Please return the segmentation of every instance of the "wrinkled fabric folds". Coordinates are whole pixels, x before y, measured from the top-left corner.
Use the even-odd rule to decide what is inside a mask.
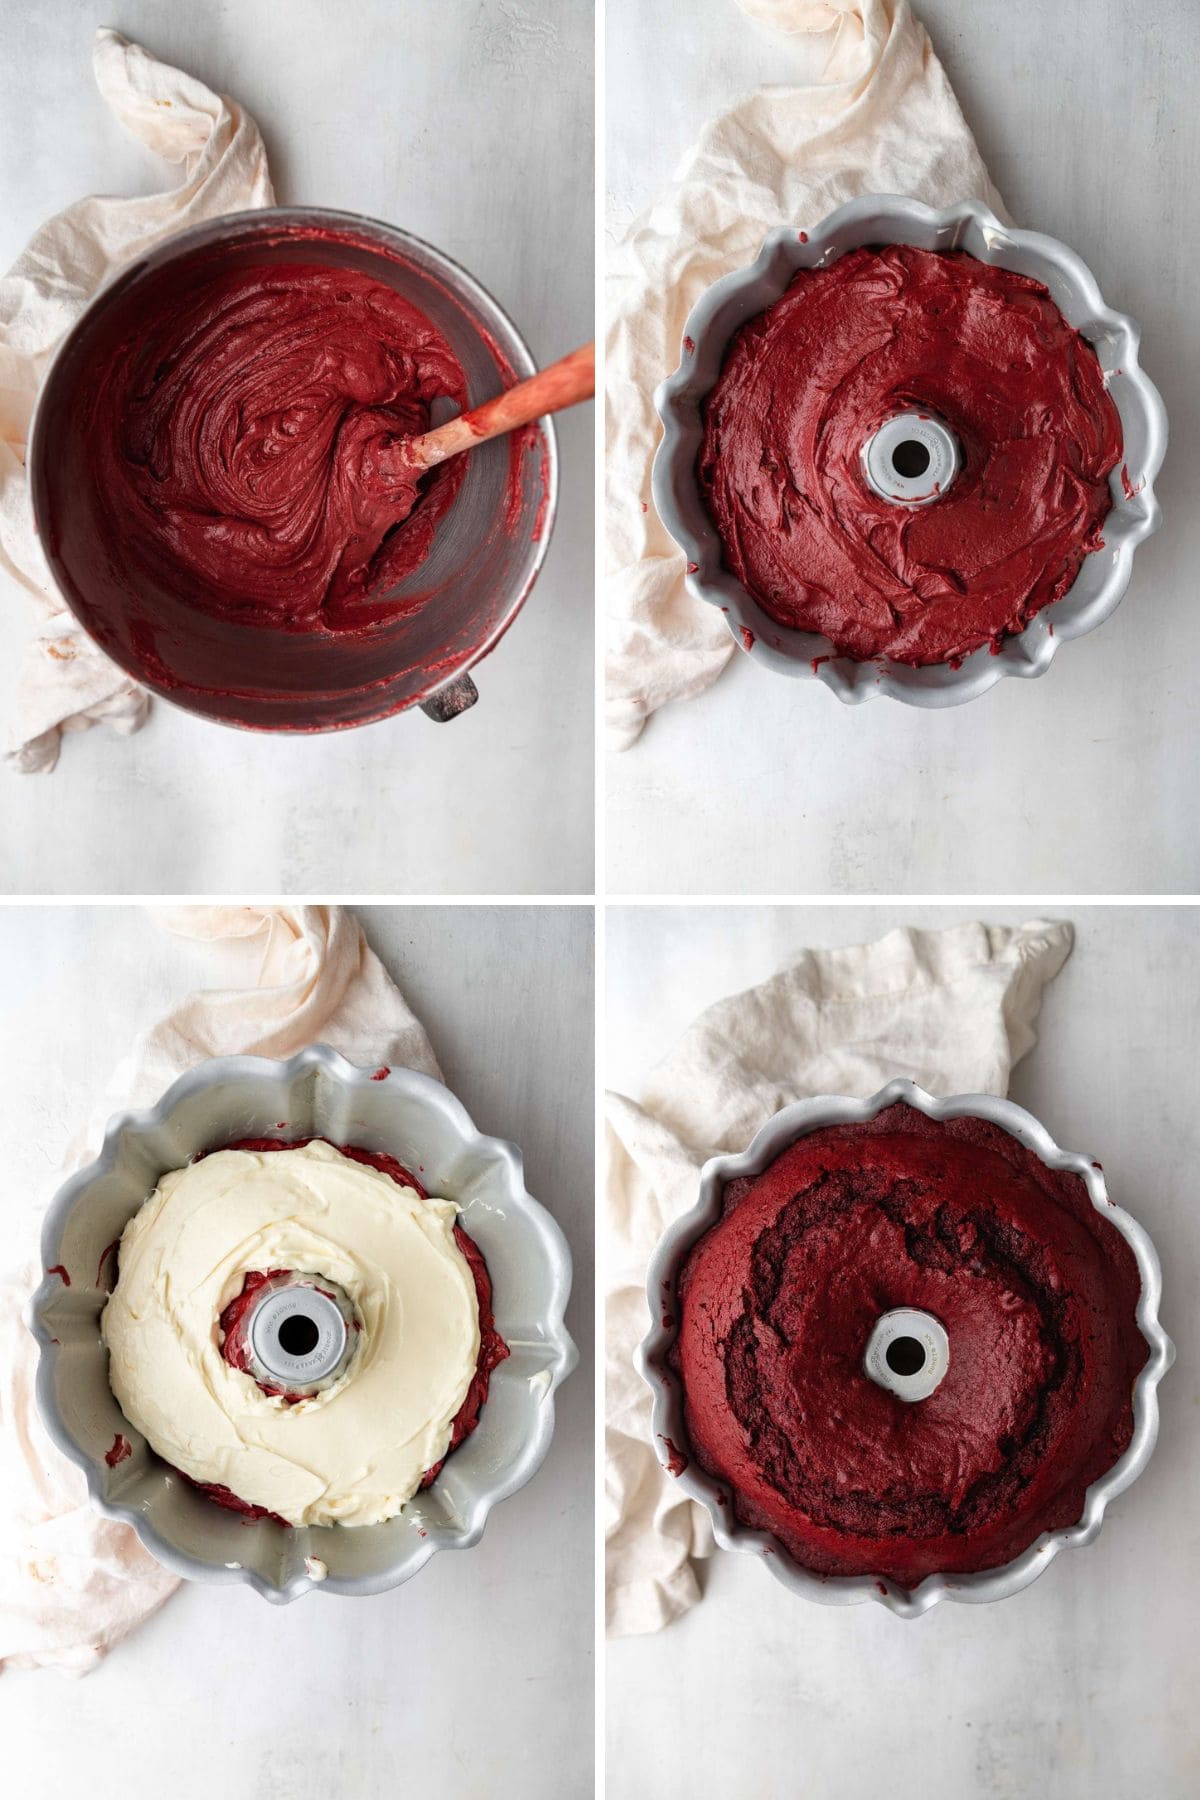
[[[719,278],[752,262],[768,232],[789,222],[803,229],[860,194],[901,193],[936,206],[976,197],[1007,217],[928,37],[905,0],[739,0],[747,14],[794,37],[780,48],[780,76],[794,68],[799,40],[818,45],[815,84],[766,86],[743,97],[711,120],[664,193],[636,220],[609,256],[606,279],[606,501],[607,723],[613,748],[633,745],[650,714],[670,701],[692,697],[713,684],[733,653],[733,640],[719,611],[687,595],[684,557],[656,518],[649,477],[660,434],[652,394],[678,363],[686,318],[701,294]]]
[[[712,1154],[744,1150],[767,1119],[798,1098],[825,1093],[867,1097],[895,1076],[907,1076],[932,1093],[1006,1093],[1011,1067],[1032,1048],[1043,987],[1062,968],[1073,942],[1069,924],[1035,921],[1015,929],[970,922],[934,932],[900,928],[864,947],[803,951],[771,980],[706,1009],[647,1080],[640,1103],[617,1093],[607,1096],[606,1461],[607,1623],[612,1636],[658,1631],[701,1597],[693,1561],[713,1548],[709,1518],[662,1470],[652,1446],[650,1392],[633,1366],[633,1352],[650,1325],[645,1286],[649,1257],[668,1224],[694,1204],[699,1169]]]
[[[256,122],[239,106],[104,27],[96,33],[93,64],[98,89],[121,125],[167,163],[183,170],[182,182],[165,193],[127,198],[95,196],[80,200],[42,226],[0,284],[0,567],[31,595],[39,618],[19,675],[17,714],[9,729],[9,756],[23,772],[49,772],[58,760],[62,736],[104,722],[124,736],[139,730],[148,715],[149,697],[79,628],[57,592],[34,528],[26,464],[28,434],[37,391],[59,344],[102,284],[127,263],[173,234],[211,218],[275,203],[264,148]]]
[[[336,906],[182,906],[157,909],[158,920],[169,932],[211,944],[214,964],[235,969],[240,984],[194,992],[143,1033],[114,1073],[107,1095],[65,1160],[63,1178],[98,1153],[106,1121],[116,1110],[150,1105],[184,1070],[209,1057],[247,1053],[282,1059],[319,1040],[361,1066],[405,1066],[441,1079],[429,1038],[366,940],[354,914]],[[159,1565],[128,1526],[104,1518],[90,1505],[82,1472],[56,1449],[41,1423],[34,1396],[37,1348],[21,1317],[38,1275],[30,1270],[0,1287],[0,1669],[42,1667],[83,1674],[156,1610],[178,1586],[177,1578]]]

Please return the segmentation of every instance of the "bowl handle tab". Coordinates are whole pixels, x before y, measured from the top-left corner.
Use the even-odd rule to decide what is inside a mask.
[[[437,722],[449,722],[476,704],[479,697],[477,687],[469,674],[464,673],[437,690],[420,704],[421,711]]]

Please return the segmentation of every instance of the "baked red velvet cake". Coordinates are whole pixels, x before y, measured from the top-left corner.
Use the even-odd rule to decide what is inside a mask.
[[[1110,502],[1109,477],[1121,457],[1121,423],[1094,350],[1062,317],[1044,285],[965,255],[891,246],[850,251],[825,268],[799,271],[780,300],[738,330],[704,410],[704,436],[697,469],[702,496],[722,541],[724,563],[768,614],[783,625],[827,637],[837,654],[861,661],[883,656],[912,665],[955,663],[986,643],[994,649],[1070,588],[1086,553],[1099,547]],[[960,467],[948,489],[920,506],[899,505],[875,492],[863,472],[863,445],[886,421],[906,413],[940,418],[960,448]]]
[[[1132,1388],[1149,1352],[1135,1318],[1140,1286],[1135,1257],[1121,1234],[1095,1209],[1079,1176],[1051,1170],[1007,1133],[977,1118],[937,1122],[900,1103],[866,1123],[828,1127],[801,1139],[757,1177],[728,1184],[723,1218],[696,1243],[681,1273],[679,1331],[671,1356],[682,1385],[689,1452],[703,1469],[729,1486],[737,1519],[773,1534],[798,1563],[820,1574],[885,1576],[909,1588],[931,1573],[988,1570],[1018,1557],[1041,1533],[1079,1520],[1087,1487],[1119,1459],[1132,1439]],[[917,1402],[902,1399],[866,1374],[863,1355],[880,1316],[904,1307],[939,1320],[949,1339],[949,1366],[935,1391]]]

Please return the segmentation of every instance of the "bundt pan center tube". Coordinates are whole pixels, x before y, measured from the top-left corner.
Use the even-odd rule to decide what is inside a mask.
[[[874,1600],[910,1619],[944,1599],[978,1602],[1006,1597],[1034,1580],[1062,1548],[1092,1542],[1110,1502],[1146,1468],[1158,1430],[1157,1387],[1175,1353],[1158,1320],[1161,1279],[1155,1250],[1143,1229],[1108,1197],[1099,1163],[1058,1147],[1037,1120],[1009,1101],[981,1094],[938,1099],[900,1078],[866,1101],[826,1096],[798,1102],[770,1119],[743,1154],[715,1156],[702,1169],[697,1204],[666,1231],[648,1270],[651,1327],[636,1356],[653,1396],[653,1445],[666,1471],[709,1513],[720,1546],[756,1554],[791,1591],[827,1604]]]
[[[212,720],[247,728],[304,733],[362,725],[417,705],[439,722],[456,718],[478,697],[469,670],[494,647],[522,608],[545,558],[557,501],[557,443],[548,417],[439,465],[397,513],[392,478],[395,446],[533,375],[536,365],[512,321],[473,276],[440,251],[392,225],[317,208],[273,208],[227,216],[179,233],[120,272],[97,293],[57,351],[38,397],[28,453],[35,524],[53,577],[78,622],[119,666],[159,696]]]
[[[555,1221],[525,1190],[520,1153],[512,1144],[481,1134],[443,1084],[409,1069],[357,1069],[326,1046],[314,1046],[283,1063],[250,1056],[213,1059],[182,1076],[154,1107],[112,1119],[98,1159],[63,1184],[43,1228],[44,1277],[30,1303],[29,1324],[40,1345],[38,1405],[54,1442],[82,1469],[97,1509],[132,1526],[157,1559],[186,1579],[246,1582],[271,1601],[289,1601],[313,1587],[350,1596],[378,1593],[410,1579],[436,1551],[477,1543],[491,1507],[532,1478],[550,1446],[556,1389],[578,1360],[563,1321],[571,1280],[570,1250]],[[190,1355],[198,1347],[209,1397],[232,1393],[249,1428],[221,1454],[299,1501],[284,1512],[315,1521],[288,1526],[256,1492],[242,1514],[236,1478],[203,1480],[162,1458],[120,1408],[114,1387],[149,1408],[185,1462],[195,1449],[187,1423],[205,1396],[191,1379],[174,1411],[156,1371]],[[391,1381],[408,1418],[418,1375],[443,1408],[426,1435],[436,1448],[404,1487],[386,1480],[407,1449],[388,1438],[364,1488],[353,1457],[324,1493],[314,1491],[301,1451],[290,1457],[280,1435],[315,1446],[327,1419],[336,1449],[360,1412],[355,1383],[385,1425]],[[148,1292],[150,1244],[175,1244],[166,1268],[181,1273],[169,1310],[184,1323],[174,1338],[140,1300]],[[232,1257],[238,1273],[219,1314],[207,1303],[198,1335],[183,1328],[214,1259],[196,1232],[218,1234],[217,1276]],[[276,1206],[271,1185],[286,1148],[306,1161],[298,1178],[303,1195],[317,1194],[313,1225]],[[243,1247],[284,1241],[321,1244],[322,1256],[295,1267],[243,1263]],[[157,1233],[155,1223],[192,1178],[208,1170],[213,1181],[179,1234]],[[392,1243],[422,1274],[404,1309],[381,1275]],[[267,1196],[263,1223],[242,1218],[239,1182]],[[321,1193],[341,1220],[363,1221],[370,1237],[322,1223]],[[137,1244],[127,1270],[122,1234],[137,1219]],[[444,1428],[470,1379],[467,1397],[447,1444]],[[331,1169],[341,1186],[320,1188],[320,1168]],[[487,1367],[486,1397],[479,1406],[476,1379]],[[238,1152],[245,1171],[212,1152]],[[203,1269],[198,1285],[182,1277],[190,1266]],[[412,1494],[395,1512],[386,1495]],[[238,1182],[216,1175],[222,1161]]]
[[[847,703],[882,695],[927,708],[974,699],[1004,677],[1044,674],[1060,643],[1096,628],[1117,606],[1129,582],[1134,548],[1161,522],[1153,485],[1167,445],[1166,410],[1139,362],[1139,327],[1104,303],[1094,278],[1075,252],[1050,237],[1005,226],[981,203],[969,200],[938,212],[903,196],[864,196],[810,228],[773,231],[753,265],[718,280],[696,303],[685,326],[680,365],[654,396],[664,430],[653,468],[653,497],[663,525],[687,557],[687,590],[722,611],[737,644],[773,672],[822,681]]]

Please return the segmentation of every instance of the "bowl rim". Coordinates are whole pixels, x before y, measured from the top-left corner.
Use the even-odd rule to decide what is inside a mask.
[[[1108,1197],[1101,1164],[1084,1154],[1062,1150],[1035,1116],[1006,1098],[976,1092],[936,1098],[908,1078],[895,1078],[867,1099],[822,1094],[794,1102],[766,1121],[743,1152],[714,1155],[700,1169],[696,1202],[668,1226],[651,1258],[646,1279],[651,1326],[635,1352],[635,1365],[652,1393],[652,1443],[659,1461],[685,1494],[706,1508],[717,1543],[724,1549],[752,1552],[764,1560],[771,1573],[794,1593],[824,1604],[879,1603],[901,1618],[916,1619],[943,1600],[979,1603],[1005,1598],[1035,1581],[1062,1549],[1089,1544],[1099,1533],[1108,1503],[1132,1484],[1149,1462],[1158,1433],[1157,1387],[1175,1359],[1175,1347],[1160,1323],[1161,1269],[1154,1245],[1142,1226]],[[991,1570],[949,1575],[934,1573],[909,1590],[882,1575],[822,1576],[797,1563],[774,1534],[741,1524],[734,1515],[730,1485],[705,1473],[690,1456],[681,1470],[677,1461],[688,1443],[680,1384],[665,1362],[678,1334],[677,1282],[684,1260],[696,1241],[722,1218],[724,1185],[738,1176],[757,1176],[785,1149],[816,1130],[835,1124],[865,1122],[898,1101],[936,1120],[975,1116],[1002,1128],[1051,1168],[1079,1175],[1093,1205],[1118,1231],[1133,1251],[1141,1281],[1136,1320],[1149,1352],[1133,1388],[1133,1433],[1124,1454],[1086,1490],[1083,1513],[1075,1524],[1043,1533],[1018,1557]]]
[[[89,298],[82,311],[55,346],[37,388],[27,439],[30,508],[52,582],[72,618],[92,643],[96,642],[76,607],[68,574],[44,547],[50,540],[40,521],[49,515],[43,427],[44,402],[74,341],[123,287],[132,285],[150,267],[161,267],[200,245],[236,235],[253,235],[265,222],[282,228],[311,224],[360,229],[422,253],[441,275],[452,277],[452,292],[466,296],[490,326],[498,322],[511,339],[512,357],[503,351],[518,381],[537,373],[537,364],[524,337],[505,308],[478,278],[441,248],[403,228],[368,214],[317,206],[275,206],[227,212],[182,228],[109,273]],[[374,724],[425,704],[435,695],[462,679],[497,646],[526,604],[546,560],[558,513],[560,473],[557,433],[553,415],[543,415],[536,423],[542,438],[545,494],[542,522],[530,566],[506,611],[467,659],[416,696],[376,709],[350,720],[288,727],[218,718],[181,703],[172,692],[148,680],[145,674],[101,645],[102,653],[140,686],[177,710],[228,728],[275,737],[324,735]]]
[[[918,707],[945,708],[975,699],[1006,677],[1033,678],[1046,672],[1061,642],[1087,634],[1110,616],[1127,590],[1135,546],[1159,528],[1162,513],[1153,489],[1167,446],[1167,415],[1160,395],[1139,362],[1140,329],[1133,319],[1106,306],[1094,275],[1074,250],[1045,234],[1005,225],[982,200],[968,199],[938,210],[901,194],[866,194],[844,204],[804,232],[789,224],[769,232],[753,262],[718,279],[698,298],[685,323],[679,366],[656,388],[653,401],[663,429],[652,469],[652,493],[661,523],[688,560],[684,586],[693,597],[720,609],[737,646],[775,673],[821,681],[844,702],[854,704],[881,695]],[[1110,517],[1126,521],[1103,583],[1081,612],[1073,610],[1090,557],[1086,555],[1071,590],[1039,611],[1021,633],[1005,638],[994,654],[986,643],[952,664],[906,665],[886,658],[863,662],[836,656],[828,638],[779,625],[722,564],[720,540],[700,501],[693,468],[703,428],[701,408],[717,377],[734,330],[778,299],[797,270],[828,265],[850,249],[881,242],[909,243],[942,251],[958,249],[972,233],[989,253],[980,259],[1006,267],[1006,251],[1038,259],[1044,272],[1067,284],[1100,331],[1120,344],[1120,363],[1110,379],[1119,382],[1147,432],[1147,450],[1128,493],[1122,477],[1129,460],[1118,462],[1109,476]],[[745,295],[745,308],[714,351],[714,321],[723,308]],[[699,360],[713,365],[711,379],[701,383],[696,370]],[[704,527],[695,530],[689,514],[705,519]]]
[[[529,1219],[544,1240],[551,1278],[541,1325],[552,1358],[546,1370],[548,1380],[520,1454],[475,1494],[469,1513],[459,1527],[434,1528],[389,1571],[354,1577],[300,1575],[278,1584],[245,1564],[214,1563],[180,1550],[139,1507],[105,1498],[100,1460],[83,1449],[68,1432],[55,1401],[55,1379],[60,1347],[43,1312],[62,1289],[54,1269],[68,1219],[94,1183],[114,1170],[123,1138],[160,1130],[180,1103],[210,1086],[251,1077],[294,1082],[315,1068],[351,1092],[379,1086],[373,1073],[350,1062],[330,1046],[318,1042],[283,1060],[241,1054],[206,1059],[181,1074],[153,1105],[119,1111],[107,1121],[99,1154],[61,1183],[43,1218],[40,1242],[42,1277],[25,1307],[25,1324],[39,1346],[35,1392],[40,1417],[55,1446],[84,1474],[91,1503],[102,1515],[132,1527],[154,1559],[182,1578],[209,1583],[244,1582],[268,1600],[284,1604],[311,1590],[357,1597],[387,1591],[410,1579],[441,1549],[468,1549],[480,1540],[491,1508],[529,1482],[549,1452],[555,1422],[554,1393],[576,1366],[580,1355],[564,1321],[572,1283],[572,1252],[558,1221],[525,1189],[522,1153],[515,1144],[479,1131],[460,1100],[441,1081],[413,1069],[391,1065],[386,1081],[436,1112],[456,1132],[462,1148],[481,1152],[506,1170],[506,1204]]]

